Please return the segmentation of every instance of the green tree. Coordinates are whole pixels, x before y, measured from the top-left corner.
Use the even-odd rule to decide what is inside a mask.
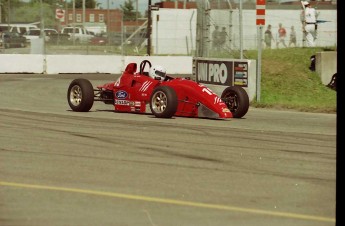
[[[46,27],[50,27],[54,28],[57,27],[58,22],[55,18],[55,12],[56,6],[52,5],[53,4],[43,3],[42,5],[36,1],[16,8],[12,13],[11,19],[12,18],[13,18],[12,23],[19,22],[23,22],[36,23],[39,25],[41,21],[43,18],[45,28]],[[42,11],[42,17],[41,19],[41,9]]]
[[[18,7],[19,7],[26,3],[23,3],[19,0],[0,0],[1,8],[1,22],[4,23],[8,23],[12,21],[13,21],[13,17],[12,12],[14,10]]]
[[[42,0],[43,3],[46,3],[52,5],[59,5],[64,6],[67,2],[68,7],[71,8],[73,7],[73,1],[71,0],[70,1],[64,0]],[[85,8],[95,8],[96,4],[96,0],[85,0]],[[75,0],[75,8],[82,8],[82,6],[83,0]],[[31,0],[31,3],[40,3],[41,0]]]
[[[96,1],[94,0],[85,0],[85,8],[95,8],[96,4]],[[78,8],[82,8],[83,6],[82,4],[83,0],[75,0],[75,7]]]
[[[133,1],[131,0],[126,0],[123,7],[122,3],[120,6],[121,10],[122,9],[124,16],[124,20],[126,21],[135,20],[136,18],[136,12],[134,10]]]
[[[95,8],[96,6],[96,0],[85,0],[85,8]],[[83,0],[75,0],[75,8],[83,8],[83,4],[82,6]],[[73,8],[73,1],[69,1],[71,2],[68,2],[68,6],[69,8]]]
[[[65,8],[66,3],[69,8],[73,7],[72,1],[52,0],[42,0],[42,6],[41,4],[41,0],[32,0],[28,2],[24,2],[20,0],[0,0],[1,6],[1,21],[4,23],[18,23],[22,22],[31,23],[35,23],[39,24],[41,21],[41,9],[42,9],[44,25],[46,27],[58,28],[59,22],[55,17],[55,10],[60,7]],[[85,0],[85,8],[95,8],[96,2],[95,0]],[[75,0],[75,8],[82,8],[83,0]]]

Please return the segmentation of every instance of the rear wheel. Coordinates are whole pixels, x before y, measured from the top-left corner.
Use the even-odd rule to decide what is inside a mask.
[[[161,118],[170,118],[176,113],[178,102],[176,93],[174,89],[168,86],[160,86],[156,88],[155,88],[152,93],[150,99],[150,107],[151,111],[156,117]]]
[[[242,87],[236,86],[230,86],[232,87],[227,87],[222,93],[221,98],[225,103],[233,115],[234,118],[240,118],[244,116],[248,111],[249,107],[249,98],[247,93]]]
[[[85,79],[74,79],[70,84],[68,89],[67,96],[68,103],[70,107],[73,111],[80,112],[86,112],[90,110],[92,108],[94,100],[94,94],[93,87],[90,81]]]

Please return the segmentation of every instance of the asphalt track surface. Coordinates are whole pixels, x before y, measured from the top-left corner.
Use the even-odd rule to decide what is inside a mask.
[[[328,226],[335,225],[336,189],[336,114],[305,113],[251,108],[243,119],[214,120],[175,117],[171,119],[159,119],[147,114],[114,113],[112,105],[96,102],[89,113],[78,113],[70,110],[66,98],[68,85],[76,77],[87,77],[95,86],[117,79],[116,75],[18,75],[0,75],[0,225],[53,225],[175,226]]]

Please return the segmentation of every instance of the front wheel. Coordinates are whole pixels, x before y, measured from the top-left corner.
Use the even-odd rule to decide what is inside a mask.
[[[155,88],[152,93],[150,99],[150,107],[151,111],[156,117],[161,118],[170,118],[176,113],[178,102],[176,93],[174,89],[168,86],[160,86],[156,88]]]
[[[68,89],[67,96],[68,103],[70,107],[73,111],[80,112],[86,112],[90,110],[93,105],[94,99],[94,94],[93,87],[90,81],[85,79],[74,79],[70,84]]]
[[[232,87],[227,87],[222,93],[221,98],[225,103],[233,115],[234,118],[241,118],[248,112],[249,106],[249,98],[247,93],[242,87],[236,86],[230,86]]]

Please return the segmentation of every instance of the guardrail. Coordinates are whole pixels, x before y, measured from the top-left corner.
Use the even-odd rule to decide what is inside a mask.
[[[155,65],[160,65],[164,66],[169,74],[181,74],[192,75],[192,57],[188,56],[130,56],[102,55],[53,55],[31,54],[0,54],[0,73],[23,73],[46,74],[75,73],[99,73],[120,74],[128,63],[134,62],[138,64],[145,59],[150,60]]]

